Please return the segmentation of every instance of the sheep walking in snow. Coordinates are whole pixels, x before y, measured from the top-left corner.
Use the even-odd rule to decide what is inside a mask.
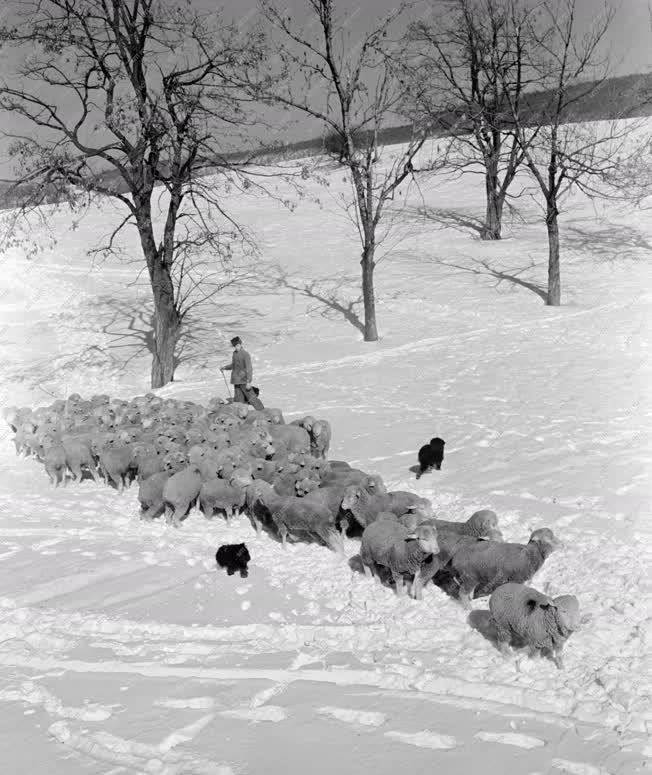
[[[489,602],[489,607],[496,629],[498,644],[502,652],[507,654],[509,643],[528,646],[531,657],[538,652],[545,657],[551,658],[559,669],[563,668],[562,653],[563,647],[572,633],[579,629],[580,621],[579,603],[574,595],[563,595],[552,599],[536,590],[518,583],[507,583],[502,585],[492,593]]]
[[[278,495],[270,484],[257,479],[249,493],[248,505],[251,513],[256,514],[256,507],[261,504],[268,514],[271,521],[275,526],[285,549],[288,536],[316,538],[336,551],[342,551],[342,541],[336,529],[336,520],[326,502],[318,498],[319,489],[304,497]],[[257,523],[256,528],[258,533],[259,527]]]
[[[459,522],[434,518],[428,521],[436,526],[438,530],[444,530],[462,535],[473,536],[479,538],[493,537],[500,534],[497,515],[494,511],[485,509],[474,512],[469,519],[464,522]]]
[[[421,571],[423,564],[429,562],[433,554],[438,554],[437,530],[431,525],[419,525],[413,533],[399,521],[395,514],[388,512],[381,512],[376,519],[364,529],[361,540],[360,558],[366,573],[377,574],[380,566],[390,570],[398,595],[402,595],[404,588],[404,574],[413,575],[412,594],[416,599],[421,599]]]
[[[170,472],[165,471],[161,472],[156,472],[140,482],[138,498],[140,503],[141,509],[140,515],[142,520],[152,520],[163,514],[165,508],[163,498],[164,489],[166,483],[170,477]]]
[[[480,540],[455,552],[446,567],[452,574],[455,581],[459,586],[459,598],[467,608],[471,607],[470,601],[474,597],[487,596],[503,584],[510,582],[524,583],[530,580],[540,568],[548,556],[561,544],[549,528],[540,528],[531,534],[528,544],[506,543],[489,540]]]
[[[196,503],[202,484],[200,469],[196,466],[189,466],[174,474],[167,480],[164,486],[163,499],[167,524],[172,524],[176,527],[180,527],[181,520],[187,515],[191,507]]]

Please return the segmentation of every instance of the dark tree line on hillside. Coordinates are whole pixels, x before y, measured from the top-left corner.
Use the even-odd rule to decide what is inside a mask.
[[[244,151],[271,108],[316,119],[325,126],[325,152],[343,168],[352,186],[345,206],[359,236],[365,341],[378,339],[374,282],[379,245],[393,227],[391,205],[419,177],[445,165],[461,174],[481,173],[487,197],[483,239],[501,239],[503,213],[518,179],[517,194],[539,192],[549,240],[548,305],[561,301],[559,225],[563,194],[576,187],[592,197],[602,195],[624,153],[624,129],[602,132],[572,122],[577,104],[602,87],[609,69],[600,52],[614,14],[606,5],[589,30],[577,31],[575,0],[545,0],[535,6],[522,0],[458,0],[432,4],[433,16],[410,24],[408,3],[372,24],[355,41],[349,37],[350,21],[333,0],[305,0],[305,16],[295,20],[269,0],[260,0],[261,28],[240,30],[215,13],[209,15],[157,0],[27,0],[19,5],[19,23],[0,29],[2,43],[25,53],[19,74],[0,85],[0,109],[18,116],[26,130],[14,133],[11,153],[17,169],[13,194],[25,216],[55,194],[74,206],[109,196],[125,213],[103,249],[117,251],[122,229],[135,227],[154,302],[152,387],[172,381],[187,314],[247,274],[256,245],[247,224],[239,223],[225,206],[233,189],[269,194],[255,156]],[[411,128],[405,144],[388,149],[383,138],[390,127],[408,119]],[[443,116],[450,136],[435,158],[426,158],[424,144],[433,132],[441,133]],[[521,171],[531,178],[531,188],[523,188]]]

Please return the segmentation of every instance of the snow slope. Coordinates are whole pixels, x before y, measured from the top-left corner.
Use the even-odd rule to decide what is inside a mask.
[[[532,529],[549,525],[565,542],[536,575],[534,585],[550,594],[577,593],[584,615],[584,628],[569,640],[563,673],[547,661],[503,657],[482,634],[488,601],[476,600],[471,618],[437,588],[427,587],[423,601],[400,600],[324,548],[295,543],[285,551],[268,536],[257,537],[244,516],[230,526],[193,517],[179,531],[138,521],[135,487],[122,494],[92,482],[54,491],[39,463],[15,458],[7,429],[0,440],[0,740],[8,773],[157,773],[172,774],[389,773],[403,766],[416,773],[473,771],[597,775],[644,772],[652,750],[650,619],[650,336],[652,227],[648,212],[573,200],[562,215],[564,307],[546,309],[539,294],[547,263],[545,229],[536,206],[526,197],[500,243],[481,243],[476,234],[483,207],[481,180],[432,178],[405,194],[392,213],[396,227],[377,270],[379,343],[361,342],[356,234],[336,203],[347,184],[332,170],[328,189],[311,180],[293,213],[262,197],[232,201],[238,216],[255,230],[262,252],[257,286],[223,296],[193,322],[193,336],[175,382],[160,393],[202,401],[227,392],[217,368],[229,358],[228,338],[238,332],[253,355],[256,378],[266,404],[281,407],[289,419],[309,413],[329,419],[335,431],[331,455],[381,474],[390,486],[428,496],[440,516],[461,520],[480,507],[495,509],[507,538],[524,542]],[[150,364],[145,345],[149,311],[147,287],[128,263],[91,264],[85,253],[119,216],[105,204],[71,227],[71,215],[57,211],[51,218],[53,242],[35,227],[46,248],[29,259],[20,246],[3,253],[0,278],[0,354],[4,363],[1,402],[40,405],[73,391],[128,396],[146,392]],[[217,544],[246,539],[252,556],[249,579],[228,577],[213,566]],[[434,434],[447,440],[443,469],[416,482],[411,471],[417,448]],[[347,557],[356,555],[356,541],[346,540]]]

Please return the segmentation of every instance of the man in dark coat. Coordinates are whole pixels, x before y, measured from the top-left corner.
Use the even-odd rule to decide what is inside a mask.
[[[249,354],[243,347],[240,337],[237,336],[230,340],[234,349],[231,363],[221,367],[221,371],[231,371],[231,383],[234,387],[234,401],[251,404],[255,409],[262,410],[264,406],[252,388],[252,383],[253,375],[251,358]]]

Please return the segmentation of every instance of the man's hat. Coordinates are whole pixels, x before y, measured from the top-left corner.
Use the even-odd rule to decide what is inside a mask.
[[[230,341],[231,345],[234,347],[238,344],[242,344],[242,342],[239,336],[234,336]]]

